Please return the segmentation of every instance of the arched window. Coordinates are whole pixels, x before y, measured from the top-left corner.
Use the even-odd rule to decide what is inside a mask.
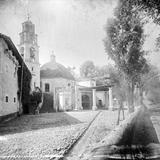
[[[5,97],[5,102],[8,102],[8,96]]]
[[[35,60],[35,50],[32,46],[30,49],[30,58],[34,60]]]

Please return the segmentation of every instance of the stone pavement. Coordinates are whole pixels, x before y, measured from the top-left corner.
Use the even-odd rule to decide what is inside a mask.
[[[79,112],[69,112],[49,113],[37,115],[25,115],[9,122],[4,123],[0,124],[0,160],[13,160],[17,159],[34,160],[48,160],[54,157],[61,157],[64,153],[70,146],[81,134],[92,120],[97,115],[98,111],[81,111]]]

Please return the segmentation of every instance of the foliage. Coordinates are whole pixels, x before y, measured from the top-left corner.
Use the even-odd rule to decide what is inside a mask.
[[[117,68],[111,67],[110,66],[109,73],[111,81],[111,83],[113,86],[113,96],[120,100],[125,101],[126,101],[126,81],[124,77],[124,73],[123,75],[121,71],[120,73],[119,70]]]
[[[159,23],[160,21],[160,0],[133,0],[135,1],[131,0],[126,0],[126,2],[127,2],[131,5],[135,7],[140,11],[142,11],[146,13],[147,13],[148,17],[151,17],[154,21],[155,23]]]
[[[128,85],[128,101],[130,106],[129,107],[133,110],[134,106],[133,105],[133,97],[134,87],[135,83],[140,81],[140,75],[146,72],[147,72],[147,62],[144,56],[145,54],[143,50],[142,52],[142,47],[144,39],[143,34],[143,25],[140,18],[139,14],[135,11],[133,5],[130,5],[129,1],[124,0],[120,0],[118,6],[115,10],[115,18],[109,20],[107,25],[106,30],[107,35],[105,41],[104,39],[106,51],[111,59],[114,61],[119,70],[120,71],[125,74],[125,79]]]
[[[40,88],[38,87],[36,87],[34,91],[33,90],[30,96],[31,100],[31,102],[37,103],[35,104],[39,104],[42,100],[42,92]]]
[[[81,65],[80,70],[80,76],[84,78],[91,78],[95,76],[95,66],[93,62],[88,60],[89,61],[86,61]]]
[[[160,78],[160,73],[158,69],[156,69],[158,68],[152,65],[150,65],[149,70],[149,72],[143,75],[141,79],[142,83],[143,91],[145,91],[146,95],[147,95],[148,99],[155,103],[160,103],[160,81],[159,76]]]

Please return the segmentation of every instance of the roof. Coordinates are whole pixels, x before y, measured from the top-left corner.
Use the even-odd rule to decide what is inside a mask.
[[[56,78],[62,78],[72,80],[74,80],[74,78],[72,74],[71,74],[69,70],[62,65],[58,63],[50,61],[51,62],[49,62],[45,64],[41,67],[40,76],[42,78],[47,78],[51,79]]]
[[[28,68],[24,62],[22,58],[14,44],[11,39],[11,38],[5,35],[0,33],[0,38],[2,38],[7,44],[8,45],[8,49],[12,51],[13,56],[15,56],[17,60],[18,61],[20,66],[22,66],[22,63],[25,70],[26,69],[28,74],[30,74],[31,76],[31,74]]]
[[[113,86],[111,85],[103,85],[101,86],[87,87],[80,86],[79,90],[80,89],[82,91],[92,91],[92,89],[96,89],[96,91],[108,91],[110,86],[111,87]]]

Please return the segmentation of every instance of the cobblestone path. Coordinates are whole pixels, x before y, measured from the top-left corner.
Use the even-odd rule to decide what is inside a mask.
[[[55,156],[59,157],[63,155],[64,153],[77,138],[81,134],[96,115],[99,111],[82,111],[78,112],[71,112],[51,113],[36,115],[29,115],[23,116],[9,122],[4,123],[0,124],[0,160],[13,160],[17,159],[32,160],[38,160],[36,159],[44,160],[48,160],[54,158]]]

